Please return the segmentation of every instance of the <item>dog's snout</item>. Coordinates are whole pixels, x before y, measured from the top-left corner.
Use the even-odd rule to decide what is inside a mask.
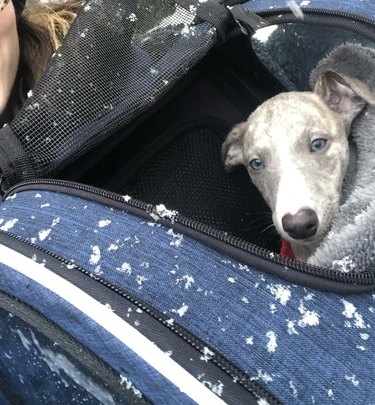
[[[314,210],[307,208],[303,209],[300,209],[295,215],[287,214],[282,218],[282,226],[285,232],[287,233],[294,239],[300,240],[301,239],[305,239],[315,235],[318,229],[319,221],[316,213]]]

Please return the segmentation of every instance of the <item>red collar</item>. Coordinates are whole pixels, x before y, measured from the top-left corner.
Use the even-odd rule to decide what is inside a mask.
[[[294,259],[294,255],[290,244],[289,242],[283,239],[281,243],[280,255],[283,257]]]

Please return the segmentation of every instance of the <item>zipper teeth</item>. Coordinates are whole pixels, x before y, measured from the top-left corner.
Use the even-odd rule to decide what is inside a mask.
[[[219,231],[206,225],[182,216],[179,216],[176,221],[183,225],[187,226],[196,230],[202,232],[219,240],[230,244],[235,247],[262,258],[273,262],[279,265],[288,267],[290,269],[316,276],[324,277],[331,280],[353,282],[358,282],[366,284],[375,284],[375,278],[372,274],[356,273],[343,273],[336,270],[311,265],[288,258],[279,256],[268,250],[252,244],[234,236],[228,235],[222,231]]]
[[[49,256],[68,266],[74,266],[73,268],[86,276],[91,278],[108,288],[136,306],[143,311],[184,340],[187,343],[202,354],[207,346],[201,342],[199,338],[191,334],[186,330],[178,325],[169,323],[167,317],[161,314],[156,310],[151,308],[147,304],[131,295],[122,289],[101,278],[76,264],[44,248],[34,244],[27,240],[19,236],[0,230],[0,233],[4,234],[33,248],[36,249]],[[278,405],[282,403],[274,397],[274,396],[255,381],[252,381],[248,375],[216,351],[212,350],[214,354],[210,359],[214,364],[258,398],[263,398],[268,400],[271,405]],[[142,203],[144,206],[149,204]],[[86,189],[86,185],[82,187]]]
[[[374,21],[366,17],[359,15],[353,14],[349,12],[344,11],[327,9],[319,8],[312,8],[300,7],[301,11],[306,14],[317,14],[335,17],[342,17],[353,21],[360,22],[373,26],[375,25]],[[282,8],[263,10],[256,13],[262,16],[277,16],[281,14],[289,14],[294,15],[291,9],[286,7]],[[304,21],[297,17],[296,17],[297,21]]]
[[[374,30],[375,22],[372,20],[363,16],[349,13],[349,12],[315,8],[303,8],[302,6],[301,10],[306,16],[315,18],[307,23],[326,24],[332,25],[337,22],[337,26],[344,29],[353,30],[370,40],[375,41],[375,34]],[[270,24],[295,23],[300,23],[304,20],[294,15],[290,8],[279,8],[281,9],[264,10],[257,13],[257,14],[268,20]],[[332,18],[328,21],[323,19],[327,19]],[[322,20],[318,21],[320,17]],[[338,21],[340,18],[340,24]]]
[[[357,283],[363,285],[370,285],[375,284],[375,275],[363,272],[359,273],[345,273],[335,270],[312,265],[292,259],[280,256],[266,249],[243,240],[237,237],[190,218],[185,217],[178,213],[174,218],[173,221],[218,240],[229,244],[234,247],[266,260],[288,268],[288,269],[297,271],[314,276],[322,277],[330,280],[348,283]],[[155,211],[155,206],[151,204],[131,198],[126,200],[123,195],[92,186],[65,180],[43,179],[37,181],[33,180],[21,182],[7,190],[3,198],[4,199],[14,193],[18,188],[37,185],[53,185],[71,188],[108,198],[126,205],[151,213]]]

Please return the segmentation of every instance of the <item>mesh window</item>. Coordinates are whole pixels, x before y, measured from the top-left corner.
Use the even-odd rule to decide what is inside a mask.
[[[279,247],[279,238],[272,224],[271,214],[266,204],[255,187],[250,181],[246,170],[238,170],[230,174],[225,174],[220,154],[221,146],[228,132],[227,128],[212,127],[206,126],[182,129],[171,142],[160,149],[155,151],[145,164],[142,160],[142,156],[136,155],[130,164],[136,168],[137,161],[141,163],[139,168],[128,178],[129,172],[126,167],[111,180],[107,187],[123,194],[128,194],[134,198],[154,204],[164,203],[169,209],[174,209],[185,216],[229,233],[252,243],[277,251]]]
[[[53,56],[47,71],[30,95],[23,108],[11,124],[11,128],[33,169],[27,172],[22,168],[22,158],[12,159],[18,181],[34,177],[49,176],[108,137],[151,106],[211,48],[216,38],[216,31],[209,23],[197,20],[193,14],[171,1],[159,1],[156,6],[146,2],[105,0],[89,0],[83,6],[61,48]],[[0,148],[12,142],[0,139]]]

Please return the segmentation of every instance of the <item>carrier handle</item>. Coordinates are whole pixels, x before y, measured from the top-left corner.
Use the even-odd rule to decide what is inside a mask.
[[[197,18],[208,22],[215,27],[221,41],[225,43],[226,37],[227,27],[233,20],[230,10],[222,4],[214,0],[208,0],[204,2],[200,2],[199,0],[175,0],[176,3],[191,13],[196,15]]]
[[[228,7],[233,17],[241,28],[242,32],[247,35],[249,34],[251,35],[255,33],[259,29],[269,26],[270,24],[269,22],[252,11],[243,7],[240,5],[236,5],[232,7]]]
[[[234,20],[240,27],[242,32],[247,35],[252,34],[259,29],[270,25],[269,22],[250,10],[245,8],[240,4],[229,6],[223,5],[224,1],[208,0],[203,2],[198,0],[175,0],[176,3],[190,12],[195,14],[199,19],[206,21],[213,25],[217,31],[221,42],[224,43],[226,39],[227,28]],[[231,2],[232,4],[240,1],[236,0]]]

